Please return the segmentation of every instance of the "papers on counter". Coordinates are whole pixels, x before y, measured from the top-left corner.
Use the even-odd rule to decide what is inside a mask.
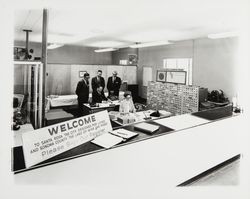
[[[128,139],[133,137],[139,134],[135,132],[134,132],[124,129],[119,129],[112,131],[111,134],[121,137],[125,139]]]
[[[143,122],[144,123],[141,123],[134,125],[134,128],[141,131],[151,134],[157,131],[160,127],[160,126],[147,123]]]
[[[91,142],[99,146],[106,148],[110,148],[123,141],[123,138],[113,135],[109,133],[105,133],[97,137],[93,140]]]
[[[119,115],[121,114],[117,111],[109,111],[108,113],[111,120],[117,120],[117,117],[121,116]]]
[[[138,133],[134,132],[124,129],[117,129],[119,130],[115,130],[109,133],[105,133],[97,137],[93,140],[91,142],[99,146],[106,148],[110,148],[118,144],[127,139],[134,137],[138,135]]]
[[[185,114],[183,115],[179,115],[174,117],[170,117],[162,119],[157,120],[153,121],[157,123],[173,129],[175,130],[179,130],[195,126],[203,124],[210,122],[209,120],[203,119],[189,114]]]
[[[94,108],[92,109],[99,108],[106,108],[111,106],[115,106],[120,104],[120,101],[118,100],[114,100],[116,101],[108,102],[108,101],[101,103],[96,103],[96,106],[92,107],[91,107],[89,103],[84,103],[84,105],[90,108]]]

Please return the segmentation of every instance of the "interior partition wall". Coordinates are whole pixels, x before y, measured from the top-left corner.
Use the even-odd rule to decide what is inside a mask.
[[[24,96],[24,101],[23,106],[22,108],[25,114],[26,120],[26,122],[30,123],[33,125],[34,129],[41,128],[42,126],[42,100],[43,80],[42,76],[43,72],[43,64],[40,62],[31,62],[19,61],[15,61],[14,64],[14,94],[20,94]]]

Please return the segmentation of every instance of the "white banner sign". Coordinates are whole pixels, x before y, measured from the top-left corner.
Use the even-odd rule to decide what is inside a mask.
[[[22,134],[23,144],[23,149],[26,167],[29,167],[48,159],[68,150],[87,142],[104,133],[112,131],[112,127],[109,118],[107,110],[99,112],[64,122],[43,128],[33,131]]]

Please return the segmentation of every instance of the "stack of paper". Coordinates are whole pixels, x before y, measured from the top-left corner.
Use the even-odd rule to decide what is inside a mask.
[[[93,140],[91,142],[99,146],[106,148],[110,148],[118,144],[127,139],[134,137],[138,135],[138,133],[134,132],[124,129],[117,129],[119,130],[115,130],[109,133],[105,133],[97,137]]]
[[[144,123],[141,123],[134,125],[134,128],[147,133],[151,134],[157,131],[160,127],[160,126],[147,123],[143,122]]]
[[[196,126],[207,123],[210,121],[208,120],[194,116],[190,114],[182,114],[184,115],[180,115],[173,117],[171,117],[157,120],[153,121],[157,123],[173,129],[175,130],[179,130],[191,127]]]
[[[117,120],[117,117],[121,115],[120,114],[118,111],[112,111],[108,112],[108,113],[111,120]]]
[[[109,133],[105,133],[97,137],[93,140],[91,142],[102,147],[106,148],[110,148],[123,141],[123,138],[113,135]]]
[[[118,136],[125,139],[128,139],[138,135],[138,133],[134,132],[124,129],[117,129],[119,130],[115,130],[110,133],[117,136]]]

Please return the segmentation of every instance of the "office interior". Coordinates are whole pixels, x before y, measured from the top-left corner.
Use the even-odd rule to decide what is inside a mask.
[[[65,182],[80,182],[86,176],[88,177],[80,183],[94,185],[99,177],[87,174],[87,170],[94,174],[91,168],[99,170],[98,174],[101,179],[98,187],[105,183],[111,171],[118,175],[119,169],[114,168],[110,162],[103,169],[100,164],[114,155],[117,161],[113,164],[123,169],[134,163],[134,168],[128,168],[129,175],[138,175],[133,185],[143,184],[145,171],[153,181],[159,179],[159,186],[187,186],[224,167],[242,159],[241,142],[235,131],[244,117],[244,105],[243,90],[240,86],[242,67],[239,67],[240,59],[241,32],[239,20],[229,14],[232,4],[210,4],[214,7],[213,17],[202,8],[203,14],[200,18],[195,14],[187,16],[173,11],[164,12],[165,8],[158,5],[154,7],[160,10],[158,14],[147,16],[149,7],[144,6],[137,12],[131,12],[131,16],[124,16],[120,10],[110,8],[112,12],[108,14],[101,8],[108,8],[103,5],[91,7],[83,13],[81,9],[71,10],[59,10],[52,8],[15,10],[14,23],[13,99],[17,100],[13,113],[12,123],[14,167],[15,179],[20,183],[34,183],[34,176],[50,175],[52,183]],[[104,94],[108,97],[107,82],[114,70],[122,80],[118,98],[123,101],[125,91],[130,91],[137,113],[143,117],[140,121],[160,126],[160,132],[151,134],[140,132],[139,136],[109,150],[98,147],[78,152],[71,150],[51,160],[46,161],[30,169],[25,167],[22,152],[22,133],[35,133],[37,129],[79,118],[76,90],[77,83],[82,79],[85,72],[90,73],[90,79],[96,76],[98,70],[101,70],[106,83]],[[112,121],[113,113],[119,112],[119,109],[92,109],[89,105],[85,115],[104,110],[108,110],[113,129],[123,128],[134,131],[134,120],[128,123]],[[126,173],[112,178],[123,185],[130,182]],[[225,5],[225,10],[223,16],[218,8]],[[60,171],[63,175],[53,176],[54,171]],[[77,176],[77,172],[82,168],[86,170]],[[67,173],[69,168],[74,171],[71,176]],[[163,167],[170,168],[162,174]],[[38,178],[39,183],[43,182],[42,178]],[[93,89],[90,85],[90,97]],[[154,174],[148,174],[151,168]],[[92,16],[90,23],[88,16]],[[93,12],[96,8],[99,12]]]

